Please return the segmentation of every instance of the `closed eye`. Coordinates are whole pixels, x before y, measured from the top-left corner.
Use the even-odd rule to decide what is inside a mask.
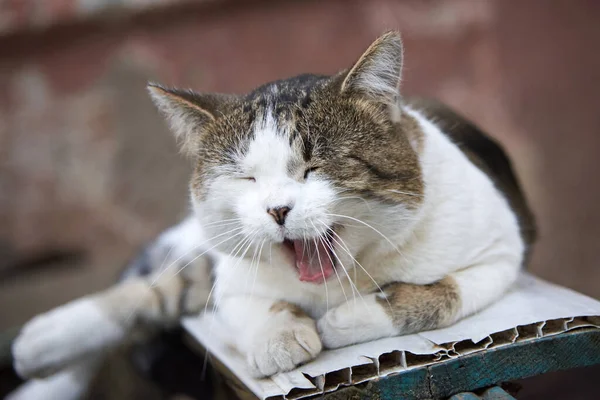
[[[253,182],[256,182],[256,179],[253,177],[240,177],[239,179],[245,180]]]
[[[309,174],[313,172],[319,168],[320,167],[310,167],[312,168],[307,168],[304,173],[304,179],[306,180],[308,178]]]

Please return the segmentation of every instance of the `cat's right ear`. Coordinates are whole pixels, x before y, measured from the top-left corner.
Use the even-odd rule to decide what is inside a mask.
[[[201,138],[204,127],[216,119],[223,102],[222,95],[214,94],[199,94],[189,90],[185,90],[169,88],[153,83],[149,83],[147,87],[153,101],[160,111],[165,115],[176,138],[180,145],[181,151],[190,157],[197,153],[201,144]]]

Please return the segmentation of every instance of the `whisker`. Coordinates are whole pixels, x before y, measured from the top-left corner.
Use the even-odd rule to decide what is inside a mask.
[[[239,257],[236,263],[232,268],[234,271],[228,275],[233,276],[237,267],[241,261],[252,244],[252,241],[257,230],[254,230],[248,234],[244,237],[243,242],[248,244],[244,252],[241,257]],[[213,316],[218,307],[219,303],[226,294],[227,293],[223,292],[220,297],[216,298],[212,310]],[[219,275],[213,284],[209,293],[208,299],[210,299],[211,296],[221,277]],[[214,316],[211,320],[209,327],[209,334],[212,334],[212,330],[214,325]],[[242,245],[233,257],[236,258],[239,251],[246,245]],[[207,300],[205,307],[205,313],[209,302],[209,300]],[[230,257],[233,252],[233,248],[229,255]]]
[[[173,250],[175,246],[171,245],[160,266],[158,269],[159,272],[162,271],[165,266],[167,260]],[[192,249],[191,251],[193,251]]]
[[[204,308],[204,312],[206,312],[210,302],[213,292],[221,278],[221,276],[217,275],[215,280],[212,285],[208,295],[206,303]],[[231,252],[232,254],[239,246],[240,250],[247,239],[250,235],[251,234],[247,234],[242,238],[241,238],[228,254],[228,256],[231,256]],[[215,306],[213,303],[213,313],[215,309]],[[237,251],[236,254],[237,256]]]
[[[254,237],[257,231],[258,230],[254,230],[251,235],[252,235],[247,242],[247,244],[246,248],[240,257],[238,257],[237,261],[232,268],[235,271],[240,263],[244,258],[251,246],[252,246]],[[217,299],[213,308],[213,311],[217,309],[220,299],[221,298]],[[233,273],[230,275],[233,276]]]
[[[359,219],[353,217],[337,214],[326,214],[326,215],[338,217],[343,218],[347,218],[362,224],[373,230],[386,240],[398,253],[399,254],[408,262],[408,261],[404,255],[400,251],[397,247],[388,237],[372,226],[365,222]]]
[[[247,237],[244,244],[240,247],[236,253],[232,258],[237,258],[237,261],[231,269],[236,270],[241,261],[244,260],[245,257],[247,253],[251,246],[252,246],[255,235],[258,230],[253,230]],[[245,249],[243,252],[239,257],[237,256],[241,250],[245,245]]]
[[[258,255],[256,266],[256,268],[254,276],[252,288],[250,293],[252,294],[255,292],[254,291],[256,280],[258,273],[259,266],[261,259],[262,251],[264,244],[267,239],[263,239],[262,243],[261,241],[260,249]]]
[[[246,242],[255,231],[252,231],[244,236],[234,247],[230,252],[228,256],[235,258],[241,249],[245,246]],[[216,287],[221,277],[218,275],[209,292],[205,306],[205,313],[208,306],[214,290]],[[216,308],[216,304],[213,304],[213,313]],[[231,256],[234,251],[236,251],[235,255]]]
[[[182,267],[172,276],[169,278],[171,279],[181,272],[187,266],[203,255],[219,245],[235,237],[241,233],[236,233],[202,252],[198,255],[190,260],[187,264]],[[149,289],[156,287],[158,281],[161,277],[175,262],[191,252],[202,246],[207,241],[205,241],[186,253],[168,266],[168,267],[158,273],[156,277],[148,285]],[[133,306],[130,315],[126,319],[127,321],[132,318],[134,314],[138,311],[142,300],[140,298],[136,305]],[[216,236],[208,240],[216,238]]]
[[[343,197],[339,197],[335,199],[333,203],[339,202],[343,200],[358,199],[364,202],[365,206],[370,210],[368,211],[372,211],[372,209],[370,205],[367,200],[359,196],[347,196]]]
[[[163,270],[158,273],[151,283],[150,287],[155,287],[158,281],[162,276],[166,272],[174,265],[183,258],[193,251],[195,251],[206,243],[219,237],[238,231],[242,230],[244,228],[239,227],[217,235],[197,245],[189,251],[181,255],[173,261]],[[227,240],[220,242],[216,245],[212,246],[209,250],[210,250],[221,244]],[[194,261],[199,257],[196,257],[192,259]],[[203,256],[208,250],[202,253]]]
[[[362,265],[351,253],[343,240],[334,230],[333,233],[342,243],[338,242],[338,240],[332,237],[332,241],[333,239],[353,260],[365,273],[371,280],[376,286],[379,291],[383,294],[386,301],[391,310],[391,305],[384,292],[380,286],[367,270]]]
[[[353,282],[341,260],[335,251],[335,250],[331,244],[327,241],[319,237],[319,238],[324,245],[331,250],[331,251],[334,256],[338,261],[341,267],[345,274],[348,279],[351,286],[354,299],[355,302],[356,300],[356,294],[358,294],[364,302],[364,297],[363,299],[362,295],[356,286],[354,282]],[[367,305],[366,303],[365,301],[365,305]]]
[[[239,222],[243,220],[240,218],[232,218],[230,219],[220,220],[207,223],[200,223],[200,226],[203,227],[211,226],[216,225],[223,223],[228,223]]]
[[[240,234],[242,233],[240,232],[220,242],[206,250],[201,253],[195,257],[193,258],[178,270],[176,272],[173,276],[170,277],[170,279],[174,278],[176,276],[180,273],[187,267],[191,264],[196,260],[211,250],[219,245],[228,241]]]
[[[325,279],[324,268],[323,270],[322,262],[320,258],[320,253],[318,247],[318,245],[315,238],[312,238],[313,242],[315,246],[315,249],[316,253],[319,263],[320,268],[324,278],[323,282],[325,286],[326,302],[326,309],[328,312],[329,308],[329,303],[328,292],[327,279]],[[318,230],[314,224],[310,221],[312,226],[315,231],[319,231]],[[335,268],[333,262],[333,260],[331,260],[333,270],[334,270],[335,273]],[[305,219],[304,222],[305,228],[309,228],[308,227]],[[339,282],[343,292],[343,285],[341,285],[341,281]],[[339,276],[338,279],[339,281]]]
[[[321,271],[324,277],[325,278],[324,270],[322,264],[320,257],[320,254],[317,242],[315,238],[313,238],[313,243],[314,243]],[[328,291],[327,283],[327,279],[325,279],[324,279],[325,290],[326,296],[326,309],[328,312],[329,308]],[[335,268],[332,264],[333,269],[335,269]]]
[[[254,250],[254,252],[252,258],[250,262],[250,269],[249,273],[251,273],[253,269],[254,261],[258,251],[258,246],[256,246]],[[244,288],[244,292],[246,292],[247,294],[248,276],[247,274],[246,276],[246,280]]]
[[[407,192],[391,189],[387,189],[387,191],[394,193],[407,195],[410,196],[419,197],[423,197],[423,195],[422,194]]]
[[[154,279],[150,285],[155,285],[157,281],[161,278],[164,273],[166,272],[174,265],[179,261],[188,255],[212,240],[225,235],[242,229],[243,228],[236,228],[222,233],[205,240],[179,256],[174,260],[166,267],[159,272],[159,273]]]
[[[353,324],[356,320],[356,294],[358,294],[366,308],[370,310],[370,307],[358,289],[356,285],[349,276],[348,272],[334,249],[332,244],[325,241],[326,244],[330,249],[334,256],[338,260],[340,265],[342,269],[346,275],[350,283],[353,290],[353,299],[354,303],[353,316]],[[355,330],[353,330],[353,341],[354,339],[354,334]]]
[[[345,291],[344,286],[341,280],[336,268],[335,269],[335,264],[329,253],[330,252],[326,252],[328,257],[330,261],[334,267],[333,269],[337,279],[340,285],[341,290],[346,302],[348,301],[348,298]],[[315,230],[315,231],[319,231],[318,230],[312,221],[310,221],[311,224]],[[325,244],[320,236],[316,238],[321,241],[321,242],[325,247]]]

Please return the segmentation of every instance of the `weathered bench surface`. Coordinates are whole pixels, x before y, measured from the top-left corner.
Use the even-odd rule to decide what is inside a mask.
[[[425,399],[444,399],[454,395],[451,400],[464,400],[482,398],[486,400],[513,398],[497,387],[479,396],[471,393],[460,393],[474,391],[504,382],[525,378],[550,372],[600,364],[600,328],[582,328],[582,329],[486,350],[428,366],[410,370],[371,381],[361,387],[347,387],[325,396],[326,399],[387,399],[402,400]]]
[[[425,366],[410,369],[356,385],[344,386],[333,392],[304,397],[301,392],[289,394],[286,398],[320,398],[328,400],[406,400],[429,399],[473,400],[479,399],[488,400],[514,399],[497,385],[502,383],[534,376],[546,373],[600,364],[600,328],[584,327],[578,329],[550,336],[518,342],[477,352]],[[241,399],[253,399],[257,398],[229,371],[217,361],[216,369]]]

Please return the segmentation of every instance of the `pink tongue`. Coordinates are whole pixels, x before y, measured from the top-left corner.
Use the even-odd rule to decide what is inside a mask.
[[[329,255],[328,251],[321,240],[317,240],[318,244],[317,246],[311,241],[306,242],[302,240],[294,240],[293,242],[296,259],[296,266],[299,272],[299,277],[300,281],[316,283],[322,283],[331,276],[334,272],[332,260]]]

